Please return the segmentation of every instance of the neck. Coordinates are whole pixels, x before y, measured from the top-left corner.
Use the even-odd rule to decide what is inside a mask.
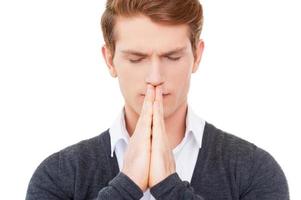
[[[174,112],[169,114],[169,116],[164,116],[165,128],[166,133],[168,136],[169,142],[173,150],[180,142],[181,142],[184,136],[186,128],[186,123],[187,107],[187,103],[186,101],[176,109]],[[125,122],[127,131],[130,137],[131,137],[135,130],[135,129],[139,116],[135,111],[126,104],[125,105]]]

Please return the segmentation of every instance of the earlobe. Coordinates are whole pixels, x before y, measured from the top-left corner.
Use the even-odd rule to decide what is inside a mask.
[[[195,73],[197,70],[199,66],[203,52],[204,48],[204,41],[201,39],[200,39],[197,45],[196,52],[196,57],[193,68],[192,73]]]
[[[115,78],[117,77],[117,73],[115,68],[113,64],[113,62],[112,55],[110,51],[106,46],[107,45],[103,45],[102,50],[102,54],[105,60],[107,66],[112,77]]]

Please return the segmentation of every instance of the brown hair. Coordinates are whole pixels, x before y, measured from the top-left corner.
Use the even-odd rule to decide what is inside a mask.
[[[106,8],[101,18],[101,26],[103,34],[104,39],[107,46],[112,54],[114,58],[115,48],[114,26],[115,24],[116,16],[132,17],[137,15],[142,14],[150,18],[153,22],[172,25],[186,24],[189,26],[190,34],[190,40],[194,56],[195,58],[195,54],[196,46],[198,41],[202,30],[203,22],[203,11],[202,6],[198,0],[107,0]]]

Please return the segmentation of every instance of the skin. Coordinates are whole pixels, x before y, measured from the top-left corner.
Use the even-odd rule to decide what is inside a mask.
[[[102,53],[112,77],[118,77],[120,89],[125,101],[125,118],[126,128],[130,136],[129,144],[125,153],[124,162],[122,171],[127,175],[144,191],[149,187],[153,186],[175,172],[176,167],[172,151],[183,139],[186,127],[187,99],[190,83],[191,74],[197,71],[201,58],[204,47],[204,43],[201,39],[197,44],[196,53],[196,57],[193,56],[187,25],[165,25],[153,22],[148,18],[142,15],[128,18],[118,16],[115,27],[116,40],[115,47],[115,53],[114,57],[105,45],[102,47]],[[165,54],[177,48],[182,50],[172,54]],[[168,93],[168,95],[162,95],[162,93]],[[149,93],[146,92],[149,86]]]

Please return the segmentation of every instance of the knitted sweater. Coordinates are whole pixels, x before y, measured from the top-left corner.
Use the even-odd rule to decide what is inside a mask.
[[[289,193],[287,181],[282,169],[272,156],[266,151],[247,141],[229,133],[225,132],[206,122],[201,146],[191,181],[182,181],[176,172],[155,185],[150,190],[151,194],[157,199],[168,200],[232,200],[289,200]],[[140,199],[143,195],[143,191],[126,175],[119,171],[117,160],[114,151],[114,157],[110,157],[110,138],[108,129],[99,135],[90,139],[82,141],[53,154],[44,160],[38,167],[34,173],[28,186],[26,200],[122,200],[120,199],[133,200]]]

